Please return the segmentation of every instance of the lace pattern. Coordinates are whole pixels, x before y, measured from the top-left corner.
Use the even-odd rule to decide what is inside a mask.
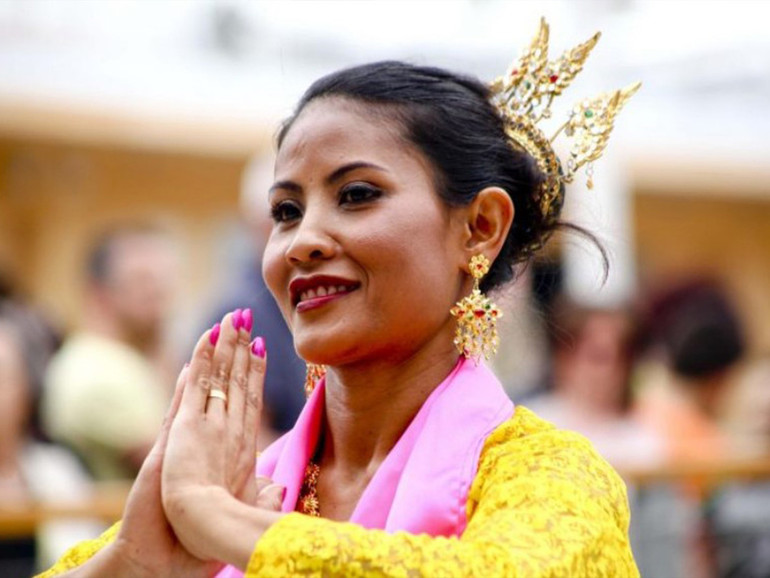
[[[556,429],[519,405],[511,419],[494,431],[484,444],[477,474],[468,496],[468,526],[460,539],[367,530],[360,526],[290,513],[269,529],[255,547],[245,578],[299,576],[384,577],[478,577],[502,576],[536,578],[635,578],[639,576],[628,541],[629,513],[624,483],[582,436]],[[116,536],[118,524],[97,539],[79,545],[67,552],[52,569],[37,578],[50,578],[83,563]]]
[[[629,517],[625,486],[616,473],[580,435],[558,430],[519,405],[513,418],[498,428],[486,441],[468,503],[468,526],[460,539],[367,530],[356,525],[290,514],[272,527],[260,540],[249,563],[247,577],[298,576],[393,577],[479,577],[502,576],[536,578],[635,578],[639,575],[629,547],[627,532]]]

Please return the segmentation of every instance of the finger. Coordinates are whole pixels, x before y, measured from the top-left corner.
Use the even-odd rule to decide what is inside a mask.
[[[256,488],[258,493],[259,493],[274,482],[268,477],[260,475],[257,475],[255,479],[256,481]]]
[[[225,395],[217,397],[208,396],[208,402],[206,406],[206,413],[219,417],[224,417],[227,404],[228,388],[230,374],[238,341],[238,337],[242,322],[242,310],[238,309],[225,315],[220,326],[220,334],[215,346],[209,376],[210,388],[209,392],[220,391]]]
[[[182,396],[189,375],[190,367],[189,363],[185,364],[178,377],[173,393],[171,402],[163,421],[161,431],[166,433],[168,432],[181,404]]]
[[[257,504],[257,498],[260,492],[269,486],[273,484],[273,482],[270,478],[263,476],[255,476],[250,472],[249,477],[245,483],[243,488],[236,497],[237,497],[244,503],[254,506]]]
[[[258,495],[256,501],[256,505],[259,507],[275,511],[280,511],[282,507],[282,503],[286,492],[286,488],[278,484],[271,484],[262,490]]]
[[[242,321],[241,326],[237,331],[237,340],[234,352],[233,361],[229,376],[227,412],[229,425],[228,430],[232,436],[237,437],[240,443],[243,433],[243,425],[248,383],[248,376],[250,361],[250,336],[252,324],[252,317],[251,310],[247,308],[243,310],[241,317]]]
[[[171,426],[181,404],[182,397],[182,393],[186,384],[189,373],[189,364],[185,364],[177,379],[171,402],[162,422],[160,432],[152,450],[165,448]]]
[[[246,404],[244,415],[243,435],[244,441],[244,451],[252,457],[257,455],[257,434],[259,430],[263,403],[263,394],[266,366],[266,351],[264,339],[258,336],[254,340],[250,348],[250,363],[247,383]]]
[[[199,414],[205,411],[208,394],[211,385],[209,376],[214,352],[214,346],[217,341],[220,331],[219,324],[215,324],[211,329],[206,331],[199,339],[193,351],[187,378],[187,385],[183,390],[180,411],[189,411]]]

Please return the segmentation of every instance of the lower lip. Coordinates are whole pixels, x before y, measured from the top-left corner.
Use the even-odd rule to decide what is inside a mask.
[[[341,293],[337,293],[330,295],[317,297],[299,302],[296,307],[296,311],[300,313],[321,307],[332,301],[342,298],[350,294],[353,291],[346,291]]]

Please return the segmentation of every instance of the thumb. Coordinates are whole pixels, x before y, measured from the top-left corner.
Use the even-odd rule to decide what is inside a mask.
[[[151,455],[157,453],[162,455],[165,449],[170,429],[181,403],[182,394],[186,384],[189,371],[189,364],[185,364],[178,377],[171,402],[163,420],[159,434],[150,452]]]

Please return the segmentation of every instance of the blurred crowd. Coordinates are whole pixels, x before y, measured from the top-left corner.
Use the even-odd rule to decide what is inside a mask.
[[[770,367],[767,356],[754,356],[731,294],[718,280],[705,275],[672,280],[659,280],[624,305],[609,307],[588,306],[571,300],[559,291],[559,265],[549,264],[546,275],[534,286],[542,295],[535,301],[544,330],[542,371],[531,387],[513,397],[559,427],[578,431],[590,439],[601,454],[627,478],[632,510],[631,538],[642,576],[709,578],[726,577],[757,578],[770,576],[770,475],[767,466],[770,455]],[[730,483],[731,470],[751,471],[756,463],[755,482]],[[714,487],[709,476],[676,476],[687,470],[699,472],[724,472],[725,482]]]
[[[709,463],[718,465],[770,456],[770,357],[754,355],[729,291],[707,276],[655,283],[621,306],[597,307],[574,302],[561,290],[559,262],[536,263],[518,280],[516,301],[529,316],[519,331],[528,342],[538,342],[536,361],[511,354],[518,340],[504,338],[496,369],[514,399],[560,427],[575,430],[590,438],[600,453],[629,478],[633,514],[632,539],[643,576],[684,576],[698,578],[770,576],[770,481],[721,485],[717,491],[695,483],[634,486],[635,473]],[[168,337],[178,279],[179,253],[171,233],[147,221],[114,225],[94,240],[83,260],[84,312],[78,324],[65,332],[51,323],[42,309],[19,292],[10,278],[0,281],[0,510],[86,499],[99,483],[132,479],[151,446],[163,416],[177,372],[188,352],[171,346]],[[200,332],[237,307],[255,311],[255,332],[266,337],[271,356],[266,381],[266,419],[259,439],[262,447],[291,426],[303,404],[304,363],[295,356],[289,331],[262,280],[259,257],[270,228],[263,207],[269,162],[262,158],[248,167],[244,179],[244,223],[252,249],[250,261],[240,271],[228,294],[219,295],[201,321]],[[0,539],[0,576],[30,576],[36,567],[48,565],[77,539],[96,535],[104,526],[104,520],[60,519],[40,524],[36,537]],[[513,324],[526,316],[514,313]]]

